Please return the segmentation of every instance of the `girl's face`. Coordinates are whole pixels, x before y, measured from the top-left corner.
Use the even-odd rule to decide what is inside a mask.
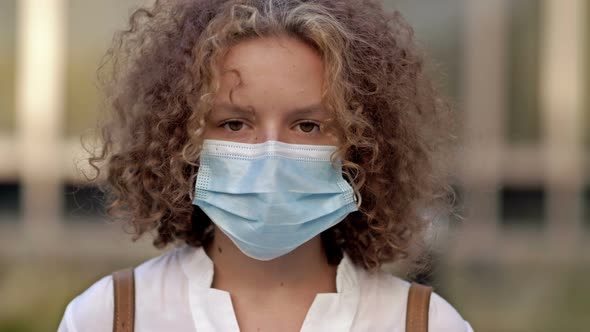
[[[270,140],[298,144],[337,145],[336,136],[330,133],[326,128],[330,115],[321,105],[324,74],[324,66],[322,60],[315,50],[299,40],[289,37],[254,38],[241,42],[231,48],[220,65],[220,88],[215,97],[213,108],[207,120],[204,138],[249,143],[260,143]]]

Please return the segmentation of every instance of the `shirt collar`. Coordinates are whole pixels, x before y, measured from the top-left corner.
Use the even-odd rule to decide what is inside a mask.
[[[203,247],[197,247],[186,245],[180,249],[181,263],[182,268],[190,283],[199,288],[210,288],[213,282],[214,270],[214,266],[212,261],[206,253]]]
[[[180,249],[181,259],[181,265],[184,272],[189,280],[195,287],[202,288],[210,288],[213,282],[214,270],[214,266],[212,261],[206,253],[203,247],[197,247],[185,245]],[[357,268],[352,262],[348,255],[345,252],[337,268],[336,283],[337,293],[344,293],[358,288],[358,281]]]

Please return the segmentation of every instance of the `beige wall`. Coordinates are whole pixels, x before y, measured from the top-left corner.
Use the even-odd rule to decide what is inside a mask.
[[[583,26],[588,12],[584,0],[546,0],[541,2],[538,97],[542,131],[539,142],[523,144],[509,142],[506,138],[508,94],[506,87],[510,20],[515,5],[511,0],[451,1],[458,11],[438,9],[426,12],[441,1],[423,0],[418,7],[413,1],[387,1],[387,8],[399,8],[417,28],[418,38],[426,49],[432,46],[432,52],[447,57],[447,70],[455,87],[447,90],[457,98],[456,105],[462,120],[462,144],[457,151],[456,176],[463,200],[465,218],[456,235],[442,244],[448,251],[450,261],[458,263],[490,256],[500,260],[540,259],[555,260],[588,259],[588,228],[583,225],[583,203],[580,191],[590,182],[588,149],[582,147],[584,99],[582,73],[586,73],[583,53],[588,27]],[[18,0],[16,18],[17,32],[16,55],[19,60],[15,72],[15,99],[16,125],[13,134],[0,134],[0,181],[19,181],[21,188],[22,213],[18,222],[0,222],[0,255],[15,255],[52,252],[58,255],[69,253],[74,245],[80,255],[116,255],[122,247],[131,255],[145,255],[150,244],[130,245],[118,226],[99,223],[63,223],[63,184],[80,182],[83,178],[75,168],[75,161],[84,156],[77,137],[91,121],[71,124],[77,110],[68,108],[77,105],[71,91],[89,92],[90,82],[80,91],[71,81],[72,61],[88,54],[89,62],[97,61],[104,46],[93,50],[86,42],[94,37],[96,45],[107,45],[114,28],[123,26],[124,14],[93,30],[79,32],[80,16],[98,13],[90,23],[101,25],[100,14],[109,17],[108,2],[91,2],[93,7],[85,8],[80,0],[69,3],[64,0]],[[504,227],[501,222],[499,190],[504,186],[545,188],[545,226],[530,228]],[[437,24],[457,23],[452,20],[461,20],[446,32],[441,29],[440,41],[436,32]],[[117,2],[116,12],[138,5],[139,1]],[[445,37],[460,41],[450,51],[445,48]],[[82,121],[95,111],[80,110]],[[99,244],[112,241],[108,249]],[[93,232],[92,241],[83,233]],[[437,12],[449,17],[436,17]]]

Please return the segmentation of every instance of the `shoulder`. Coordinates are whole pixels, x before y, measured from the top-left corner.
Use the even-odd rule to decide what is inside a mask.
[[[463,318],[451,304],[435,292],[433,292],[430,299],[429,316],[429,331],[440,332],[453,332],[457,331],[468,332],[473,332],[473,330],[468,322],[463,319]]]
[[[94,331],[108,331],[109,326],[103,325],[107,323],[97,324],[97,322],[112,322],[114,305],[113,296],[113,284],[111,275],[103,277],[97,281],[82,293],[73,299],[67,306],[58,331],[59,332]],[[98,328],[102,325],[103,329]]]
[[[360,277],[362,291],[367,302],[373,303],[377,306],[385,306],[390,315],[395,317],[394,326],[405,326],[406,307],[408,295],[411,284],[408,282],[387,272],[381,271],[371,273],[363,270]],[[472,328],[449,302],[433,291],[430,298],[429,313],[429,331],[434,332],[473,332]],[[383,308],[373,308],[378,312],[383,311]]]
[[[60,332],[91,331],[112,331],[112,327],[114,304],[113,280],[111,274],[101,278],[80,294],[70,301],[66,308],[58,330]],[[144,262],[134,269],[135,277],[136,289],[141,289],[150,288],[150,285],[162,285],[156,281],[162,281],[168,274],[167,270],[173,268],[177,259],[177,248],[168,252]]]

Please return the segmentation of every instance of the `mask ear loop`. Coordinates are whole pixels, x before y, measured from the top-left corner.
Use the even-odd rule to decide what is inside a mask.
[[[342,177],[350,184],[353,189],[354,196],[353,197],[354,201],[356,204],[357,209],[360,209],[362,202],[362,196],[356,184],[353,179],[352,175],[346,170],[345,170],[342,162],[340,156],[338,156],[338,150],[334,151],[330,158],[332,163],[333,167],[338,167],[341,169],[341,173],[345,176]],[[357,164],[352,164],[355,165]]]
[[[357,190],[357,188],[353,186],[354,198],[355,204],[356,202],[357,209],[360,209],[362,202],[362,195],[361,195],[359,190]]]

